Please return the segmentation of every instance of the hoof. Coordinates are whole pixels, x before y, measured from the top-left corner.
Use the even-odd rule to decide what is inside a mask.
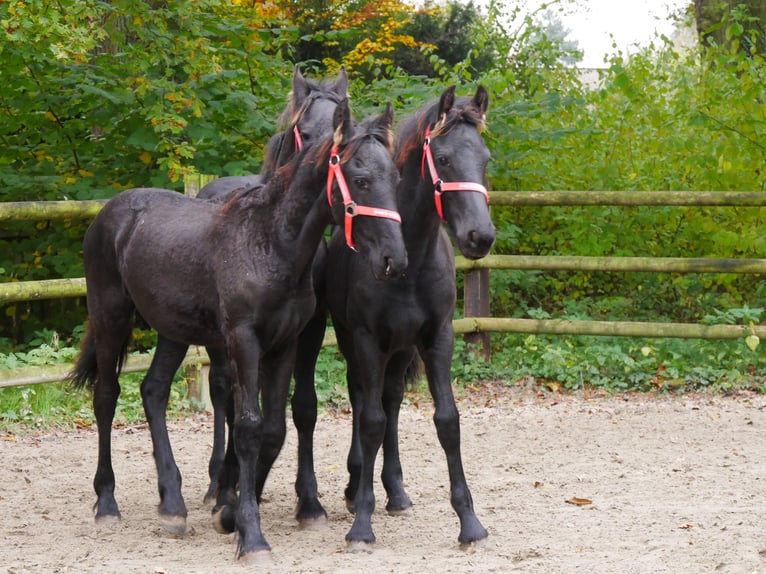
[[[405,506],[393,506],[387,505],[386,510],[388,515],[391,516],[409,517],[413,515],[412,508],[412,504]]]
[[[249,552],[239,556],[239,560],[244,564],[251,566],[257,566],[255,565],[263,566],[273,564],[273,562],[270,550],[261,550],[257,551]]]
[[[162,527],[171,534],[180,535],[184,535],[187,531],[187,526],[186,517],[180,516],[160,515],[159,520]]]
[[[214,530],[220,534],[229,534],[234,532],[236,524],[235,525],[234,510],[227,506],[222,506],[212,510],[212,521]]]
[[[363,541],[347,541],[346,553],[359,554],[365,553],[368,554],[372,554],[374,547],[374,543],[367,542]]]
[[[203,504],[207,507],[211,507],[215,505],[217,497],[216,493],[212,493],[212,495],[210,492],[206,493],[203,499]]]
[[[479,549],[485,547],[487,544],[488,539],[488,535],[483,536],[485,537],[477,540],[472,541],[463,543],[464,542],[459,543],[459,549],[467,553],[471,554],[475,552]]]
[[[121,516],[119,515],[104,515],[95,517],[95,524],[99,527],[109,527],[116,524],[119,524],[121,520]]]
[[[311,531],[322,530],[327,527],[328,521],[326,516],[321,516],[319,517],[298,519],[299,530],[306,530]]]

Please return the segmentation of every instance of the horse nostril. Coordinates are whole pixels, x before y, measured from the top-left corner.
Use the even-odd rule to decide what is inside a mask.
[[[478,245],[478,235],[477,231],[473,230],[471,232],[470,230],[468,237],[470,242],[472,246],[474,246]]]
[[[393,272],[393,263],[391,258],[386,256],[385,261],[386,265],[385,266],[385,276],[390,278]]]

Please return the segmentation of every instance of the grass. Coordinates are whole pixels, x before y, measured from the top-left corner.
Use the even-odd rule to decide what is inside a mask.
[[[484,361],[476,350],[457,337],[451,373],[455,384],[462,387],[488,381],[502,381],[508,384],[531,377],[542,385],[566,391],[588,387],[614,393],[629,391],[674,393],[706,390],[725,393],[744,388],[766,393],[766,358],[761,344],[751,348],[743,340],[723,341],[605,337],[574,337],[492,333],[492,361]],[[0,389],[0,431],[18,433],[58,428],[68,429],[95,424],[90,392],[71,389],[65,382]],[[315,376],[320,407],[329,410],[348,409],[345,380],[345,363],[337,348],[324,348],[320,354]],[[30,365],[71,363],[77,349],[59,347],[49,340],[26,352],[0,353],[0,368],[13,369]],[[116,426],[134,424],[145,420],[140,394],[141,372],[121,375],[121,392],[114,421]],[[168,412],[169,419],[186,416],[202,407],[188,397],[188,383],[180,371],[173,384]],[[425,386],[421,385],[416,392],[427,393]]]

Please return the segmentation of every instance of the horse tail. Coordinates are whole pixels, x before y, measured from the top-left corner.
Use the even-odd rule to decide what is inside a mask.
[[[96,346],[92,331],[89,326],[81,343],[81,348],[76,362],[73,368],[67,376],[67,379],[74,388],[79,389],[87,387],[92,389],[96,384],[98,372]],[[126,339],[121,347],[118,358],[117,371],[118,377],[122,369],[127,357],[129,339]]]
[[[418,352],[415,352],[406,369],[404,379],[405,388],[411,390],[415,388],[418,382],[422,377],[424,370],[424,364]]]

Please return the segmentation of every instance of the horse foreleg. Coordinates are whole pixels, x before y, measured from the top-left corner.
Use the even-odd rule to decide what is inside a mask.
[[[354,500],[358,491],[362,464],[362,450],[359,435],[359,420],[362,410],[362,391],[360,387],[361,381],[360,374],[356,373],[356,361],[347,359],[347,388],[352,411],[352,429],[351,442],[347,458],[347,470],[349,474],[349,479],[344,494],[347,509],[350,513],[354,514]],[[336,325],[335,330],[339,347],[344,357],[354,357],[355,349],[350,334],[340,325]]]
[[[363,376],[353,383],[349,380],[349,387],[355,386],[361,393],[361,412],[359,416],[358,437],[361,448],[362,458],[357,491],[354,498],[354,522],[345,537],[350,551],[365,550],[375,541],[375,536],[372,529],[371,518],[375,508],[375,499],[373,487],[375,457],[383,441],[386,428],[386,416],[382,404],[382,395],[384,360],[377,349],[377,343],[368,337],[354,332],[356,352],[348,360],[350,377]]]
[[[225,456],[227,419],[226,415],[228,398],[230,393],[230,374],[228,366],[228,360],[225,353],[222,349],[206,348],[210,359],[209,384],[211,402],[213,407],[214,423],[213,445],[208,467],[210,483],[204,498],[204,503],[209,503],[215,499],[218,489],[218,477],[224,464]]]
[[[383,442],[383,464],[381,474],[381,478],[388,497],[386,509],[389,514],[394,515],[406,513],[411,507],[412,503],[403,486],[403,473],[401,465],[399,452],[398,423],[400,409],[404,394],[405,374],[410,362],[415,355],[411,352],[402,352],[393,356],[389,362],[386,371],[383,395],[383,405],[386,415],[386,429]]]
[[[232,386],[234,402],[234,423],[233,427],[234,445],[239,464],[239,502],[235,517],[235,522],[238,535],[237,557],[248,561],[256,560],[270,553],[270,547],[262,533],[261,520],[257,498],[257,467],[263,442],[264,422],[259,402],[260,380],[260,366],[262,355],[260,344],[252,326],[247,322],[231,330],[228,334],[227,343],[232,364]]]
[[[154,451],[154,457],[158,475],[158,486],[160,497],[160,503],[158,509],[161,524],[168,531],[177,534],[185,534],[187,511],[181,490],[182,479],[173,455],[166,424],[166,411],[173,377],[182,362],[189,346],[172,341],[160,335],[158,339],[157,347],[150,368],[141,385],[141,395],[151,434]]]
[[[450,384],[450,370],[454,336],[450,323],[447,328],[439,335],[431,348],[420,350],[424,362],[430,391],[434,401],[435,410],[433,419],[435,424],[439,441],[446,455],[451,491],[451,505],[459,517],[460,529],[458,540],[461,545],[469,545],[487,538],[488,533],[479,520],[474,511],[472,497],[465,478],[460,449],[460,434],[459,415]]]
[[[295,484],[297,499],[295,516],[301,526],[306,527],[325,522],[327,515],[318,498],[318,490],[313,457],[313,437],[317,420],[318,404],[314,376],[316,364],[326,328],[326,309],[320,308],[299,336],[294,371],[295,386],[291,401],[293,421],[298,435],[298,467]]]

